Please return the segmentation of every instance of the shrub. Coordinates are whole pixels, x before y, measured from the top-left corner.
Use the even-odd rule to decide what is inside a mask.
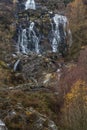
[[[66,128],[70,130],[87,130],[87,86],[84,81],[79,80],[79,81],[76,82],[69,93],[65,96],[65,100],[64,107],[62,110],[62,125]]]

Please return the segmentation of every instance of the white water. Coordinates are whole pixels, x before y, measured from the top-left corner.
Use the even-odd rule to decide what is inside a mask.
[[[25,10],[30,9],[36,10],[34,9],[36,9],[36,5],[34,0],[27,0],[25,4]]]
[[[0,126],[5,126],[4,121],[3,123],[0,119]]]
[[[21,27],[18,34],[18,44],[16,48],[17,48],[17,53],[20,53],[20,50],[23,54],[27,54],[27,45],[28,43],[27,42],[26,29],[22,29],[22,27]]]
[[[1,120],[0,121],[0,130],[8,130],[6,127],[5,123]]]
[[[53,21],[55,25],[55,28],[52,27],[53,36],[52,45],[52,50],[53,52],[57,52],[58,50],[58,46],[60,42],[61,38],[60,34],[59,25],[62,24],[63,25],[64,33],[65,37],[66,36],[66,32],[65,32],[67,25],[68,21],[66,17],[61,15],[55,14],[54,18],[53,16]]]
[[[55,53],[58,52],[61,54],[63,53],[61,52],[66,52],[67,50],[67,43],[70,47],[72,44],[72,37],[71,32],[68,26],[69,24],[69,23],[66,16],[61,15],[57,14],[53,14],[53,12],[49,12],[48,14],[50,17],[50,21],[51,27],[49,33],[48,32],[49,38],[46,40],[50,40],[49,46],[50,44],[51,48],[51,51]],[[23,54],[28,54],[30,52],[36,52],[38,54],[44,50],[44,44],[41,44],[45,42],[43,30],[43,27],[41,31],[40,28],[36,28],[36,25],[34,21],[29,21],[29,22],[26,28],[23,28],[21,23],[21,26],[20,24],[18,35],[18,43],[16,48],[19,54],[21,52]],[[25,4],[25,10],[29,9],[33,9],[35,10],[36,8],[36,4],[34,0],[27,0]],[[42,26],[41,24],[40,27]],[[51,31],[51,35],[50,33]]]
[[[17,67],[20,61],[20,60],[21,59],[17,60],[15,64],[14,63],[14,67],[13,70],[16,71],[17,69]]]
[[[66,16],[62,16],[62,15],[55,14],[55,16],[51,18],[51,22],[52,38],[50,35],[51,41],[50,39],[51,44],[52,52],[56,53],[57,52],[62,53],[59,50],[59,46],[66,46],[67,43],[70,47],[72,44],[72,37],[71,32],[68,26],[69,24],[67,19]],[[32,51],[32,52],[36,52],[38,54],[41,52],[39,42],[40,44],[40,39],[41,41],[40,37],[39,37],[37,32],[38,28],[36,28],[36,26],[34,22],[30,22],[28,27],[24,29],[21,27],[20,26],[18,37],[18,44],[17,48],[18,52],[21,52],[23,54],[27,54]],[[65,48],[61,51],[65,51],[63,50],[67,48]]]
[[[20,43],[21,50],[23,54],[27,54],[27,45],[28,43],[27,42],[26,29],[22,29],[22,33],[21,44]]]
[[[18,46],[17,44],[18,51],[22,53],[23,54],[27,54],[31,51],[36,52],[38,55],[40,51],[39,49],[39,45],[40,39],[37,35],[36,31],[35,30],[35,23],[33,22],[31,22],[29,26],[30,27],[25,28],[27,29],[22,29],[22,26],[21,28],[18,35]]]
[[[34,24],[35,26],[34,22],[31,22],[29,29],[29,33],[30,31],[29,35],[31,32],[33,35],[33,36],[32,40],[35,45],[35,51],[38,55],[39,51],[39,44],[40,40],[36,35],[35,31],[34,30]]]

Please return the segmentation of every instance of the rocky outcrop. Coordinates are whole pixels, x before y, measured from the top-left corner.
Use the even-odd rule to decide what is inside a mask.
[[[26,112],[29,113],[29,116],[32,124],[31,129],[32,130],[36,130],[34,129],[39,130],[41,129],[42,130],[48,129],[46,130],[58,130],[58,129],[54,122],[48,118],[44,115],[41,114],[35,110],[31,107],[32,108],[28,108],[30,109]]]
[[[20,115],[15,112],[10,112],[8,116],[4,118],[6,119],[5,120],[7,124],[10,129],[14,129],[15,128],[21,130],[25,129],[28,130],[47,130],[45,129],[50,130],[58,130],[58,129],[55,123],[46,116],[42,114],[41,114],[37,111],[31,107],[27,109],[25,113],[25,114]],[[4,122],[3,125],[2,123],[3,128],[5,128]],[[0,129],[2,130],[6,130],[8,129]]]
[[[55,10],[50,11],[50,9],[42,5],[41,4],[40,8],[37,8],[37,2],[33,0],[34,1],[27,0],[24,5],[25,7],[26,8],[22,8],[22,6],[19,1],[18,11],[17,15],[16,13],[18,20],[16,34],[15,38],[16,44],[16,52],[19,53],[27,54],[31,52],[31,51],[36,53],[39,54],[47,51],[51,51],[55,53],[57,52],[62,54],[64,56],[65,53],[67,53],[68,45],[70,46],[72,41],[71,38],[71,32],[69,28],[69,23],[67,17],[60,13],[53,11]],[[21,6],[21,11],[19,8]],[[49,3],[49,2],[50,1],[46,2]],[[52,3],[51,1],[50,3]],[[61,6],[61,3],[60,4]]]
[[[33,85],[33,87],[38,87],[47,86],[51,81],[53,82],[55,81],[56,73],[57,69],[61,67],[62,67],[62,65],[64,61],[64,60],[60,54],[60,56],[57,54],[52,53],[48,53],[41,55],[36,54],[38,55],[34,54],[36,53],[32,53],[28,55],[26,56],[27,55],[22,55],[16,56],[18,55],[9,56],[9,59],[7,59],[8,64],[9,64],[8,68],[11,69],[11,74],[10,81],[11,83],[17,85],[15,84],[26,83],[24,84],[28,83],[32,85],[31,86]]]

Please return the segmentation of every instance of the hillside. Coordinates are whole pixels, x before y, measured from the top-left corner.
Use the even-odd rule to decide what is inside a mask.
[[[32,6],[28,3],[26,7],[29,9],[25,9],[26,0],[0,0],[0,129],[3,130],[87,130],[87,0],[51,0],[45,1],[47,0],[35,0]]]

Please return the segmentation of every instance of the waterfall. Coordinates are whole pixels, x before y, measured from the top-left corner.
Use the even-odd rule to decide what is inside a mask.
[[[27,35],[27,30],[22,28],[20,25],[18,32],[18,43],[16,47],[18,52],[17,53],[23,52],[21,53],[26,54],[27,54],[27,50],[28,52],[27,47],[28,43],[27,41],[27,37],[26,33]]]
[[[31,52],[33,50],[37,53],[39,53],[39,44],[40,40],[36,34],[35,29],[34,31],[35,23],[33,22],[31,22],[29,28],[28,29],[28,33],[30,44],[29,42]]]
[[[52,31],[53,35],[52,44],[52,51],[55,52],[59,51],[59,48],[60,44],[64,44],[66,35],[66,31],[67,23],[68,21],[66,17],[61,15],[55,14],[56,15],[52,18],[52,22],[53,21],[51,25],[52,25]],[[54,22],[54,26],[53,24]]]
[[[22,29],[22,36],[20,45],[22,53],[27,54],[27,43],[28,45],[27,40],[26,29]]]
[[[32,51],[33,52],[37,53],[38,55],[40,51],[39,48],[39,44],[40,40],[39,33],[36,28],[35,25],[35,24],[36,23],[32,22],[28,24],[30,25],[29,26],[25,28],[25,29],[21,27],[20,29],[19,27],[18,38],[18,43],[16,49],[17,47],[18,52],[21,52],[23,54],[27,54]]]
[[[52,26],[52,34],[53,34],[53,39],[52,39],[52,52],[57,52],[57,49],[58,49],[58,44],[60,40],[60,35],[59,34],[58,22],[55,22],[54,18],[53,21],[54,23],[51,23]],[[55,24],[55,27],[54,27],[54,24]],[[55,18],[55,17],[54,17]]]
[[[15,62],[13,70],[16,71],[17,69],[17,67],[20,61],[20,59],[19,59]]]
[[[31,9],[35,10],[36,8],[35,1],[33,0],[27,0],[25,4],[25,10],[30,9]]]
[[[51,10],[51,12],[46,10],[46,14],[43,10],[43,13],[42,10],[38,12],[38,8],[35,12],[33,10],[29,11],[30,10],[24,12],[23,15],[23,19],[22,19],[18,21],[22,21],[18,24],[20,24],[18,30],[17,44],[16,48],[18,52],[18,53],[27,54],[30,52],[34,52],[38,54],[41,52],[43,53],[45,49],[45,53],[47,51],[51,51],[55,53],[58,52],[58,53],[63,55],[66,54],[67,50],[67,45],[71,46],[72,44],[72,37],[71,32],[69,28],[69,23],[67,17],[63,15],[58,14],[54,14]],[[36,9],[36,4],[34,0],[27,0],[25,4],[25,10],[30,9]],[[36,16],[34,17],[33,13],[35,13],[36,11]],[[44,22],[47,21],[47,24]],[[24,17],[28,17],[27,19]],[[21,20],[26,19],[23,21]]]
[[[1,119],[0,122],[0,130],[8,130],[5,124]]]

